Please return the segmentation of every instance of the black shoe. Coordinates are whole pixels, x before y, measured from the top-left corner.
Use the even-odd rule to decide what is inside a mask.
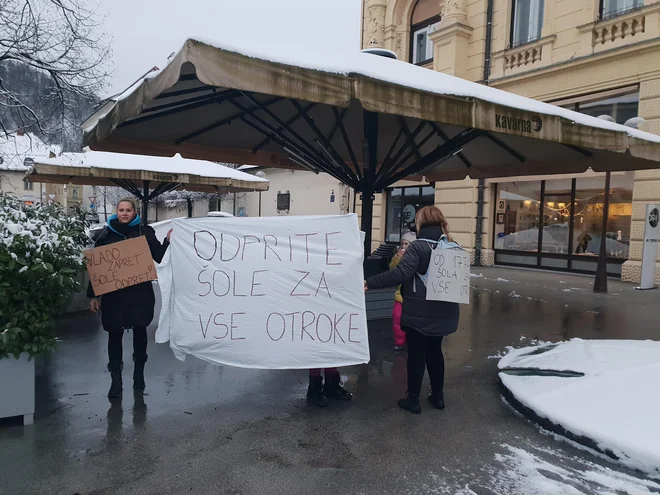
[[[434,395],[432,392],[428,397],[428,402],[436,408],[441,410],[445,408],[445,404],[443,395],[442,394]]]
[[[307,394],[307,401],[319,407],[327,407],[328,403],[328,399],[323,392],[323,381],[321,376],[310,376],[309,380],[309,384]]]
[[[332,376],[325,376],[325,384],[323,390],[323,394],[329,399],[339,400],[344,401],[352,401],[352,394],[342,387],[340,375],[336,374],[338,375]]]
[[[108,399],[114,399],[118,398],[122,396],[122,390],[123,386],[122,381],[122,377],[123,363],[119,361],[120,362],[112,362],[108,363],[108,370],[110,373],[112,382],[108,395]]]
[[[144,370],[145,364],[147,360],[148,354],[133,354],[134,365],[133,382],[133,389],[137,391],[142,391],[146,388],[144,377]]]
[[[418,395],[409,393],[406,398],[398,400],[398,406],[414,414],[418,414],[421,413],[421,408]]]

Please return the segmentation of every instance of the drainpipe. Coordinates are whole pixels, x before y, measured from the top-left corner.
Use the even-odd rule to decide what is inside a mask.
[[[478,184],[477,216],[476,221],[475,257],[474,262],[474,266],[481,266],[481,255],[483,240],[484,202],[486,184],[484,179],[479,179]],[[483,83],[487,86],[489,80],[491,61],[492,25],[494,0],[487,0],[487,19],[486,30],[485,53],[483,79]]]

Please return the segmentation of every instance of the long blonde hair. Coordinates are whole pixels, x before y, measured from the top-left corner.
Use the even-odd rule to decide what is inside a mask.
[[[443,214],[440,209],[434,206],[427,206],[420,209],[415,216],[415,225],[418,235],[422,228],[429,227],[441,227],[444,234],[451,242],[452,238],[449,233],[448,224]]]

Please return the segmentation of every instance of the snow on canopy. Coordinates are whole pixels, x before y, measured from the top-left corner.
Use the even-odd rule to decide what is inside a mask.
[[[189,43],[202,43],[229,52],[237,53],[247,57],[321,72],[348,76],[359,75],[390,83],[436,94],[476,99],[530,112],[556,116],[583,125],[625,133],[630,136],[660,144],[660,136],[649,133],[518,95],[405,62],[358,51],[325,51],[314,44],[307,47],[252,44],[242,39],[240,44],[227,40],[218,40],[199,37],[190,37],[178,52],[184,51]],[[123,99],[139,90],[141,83],[158,75],[163,70],[154,70],[114,99],[115,101]],[[103,114],[89,120],[85,130],[90,129],[93,124],[108,112],[104,110]],[[174,56],[168,60],[168,64],[178,57]]]
[[[58,157],[39,159],[37,165],[65,166],[87,168],[157,172],[165,174],[182,174],[221,179],[231,179],[245,182],[262,183],[268,183],[268,180],[241,171],[228,166],[208,161],[183,158],[178,154],[171,158],[106,152],[88,151],[84,153],[65,153]]]
[[[26,133],[24,134],[12,134],[7,137],[4,135],[0,136],[0,157],[3,163],[0,163],[0,171],[27,171],[29,167],[24,164],[26,158],[48,157],[50,154],[57,155],[61,153],[61,147],[57,145],[47,145],[32,133]]]

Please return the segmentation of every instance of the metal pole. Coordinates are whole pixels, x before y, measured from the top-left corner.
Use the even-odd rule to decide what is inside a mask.
[[[378,121],[378,114],[370,111],[364,111],[364,116],[363,121],[365,141],[363,148],[363,155],[366,153],[367,157],[363,156],[365,168],[361,191],[362,195],[361,229],[365,234],[365,241],[364,245],[365,253],[365,260],[370,256],[371,252],[373,217],[374,192],[373,187],[377,163]]]
[[[258,216],[261,217],[262,213],[262,193],[263,192],[259,191],[259,212]]]
[[[234,191],[233,196],[233,214],[235,217],[237,212],[236,207],[236,194]]]
[[[474,266],[481,266],[481,258],[483,234],[484,208],[485,184],[485,179],[479,179],[478,184],[478,198],[477,207],[476,228],[475,249]]]
[[[607,254],[606,243],[607,225],[609,213],[609,204],[611,173],[607,172],[606,174],[605,185],[603,209],[603,216],[600,249],[596,274],[593,291],[597,293],[608,293],[607,280]]]
[[[149,185],[149,181],[144,179],[143,184],[143,188],[142,207],[142,223],[144,226],[148,225],[148,207]]]

